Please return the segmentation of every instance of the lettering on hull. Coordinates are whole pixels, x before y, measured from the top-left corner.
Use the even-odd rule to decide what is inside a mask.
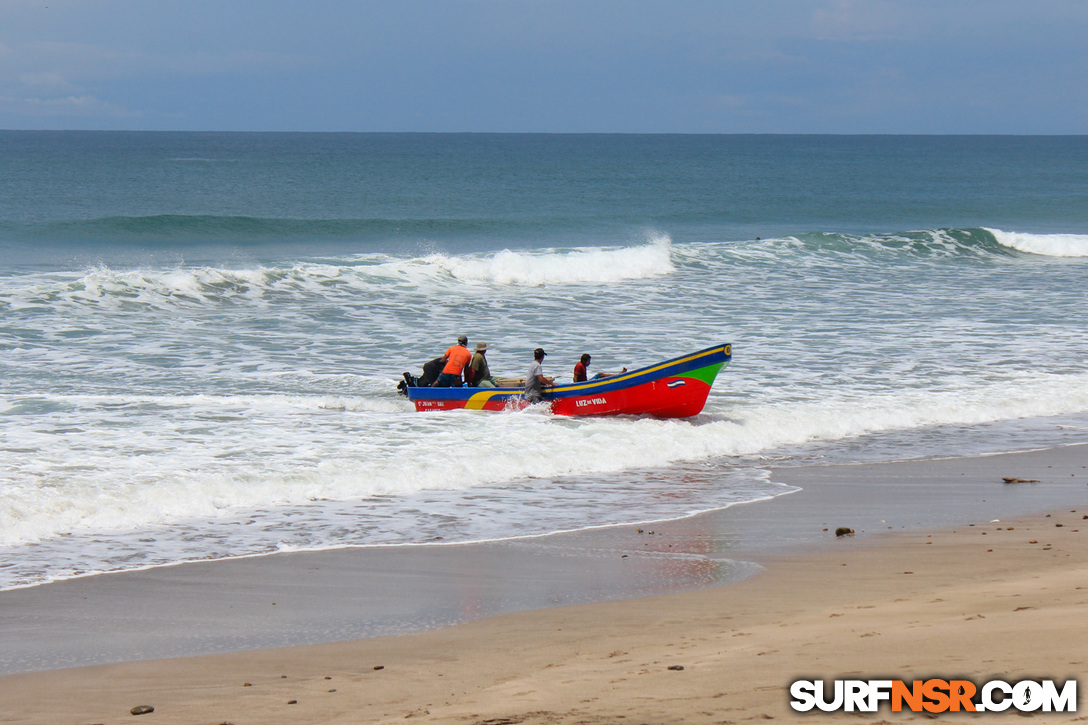
[[[444,401],[416,400],[415,403],[417,410],[436,409],[446,409],[463,407],[463,403]]]

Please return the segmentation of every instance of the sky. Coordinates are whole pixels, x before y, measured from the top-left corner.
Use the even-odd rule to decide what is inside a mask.
[[[0,129],[487,132],[1088,134],[1088,0],[218,0],[0,0]]]

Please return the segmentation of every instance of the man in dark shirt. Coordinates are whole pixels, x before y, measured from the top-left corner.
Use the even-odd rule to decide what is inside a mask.
[[[468,366],[465,371],[466,384],[470,387],[496,387],[495,379],[491,376],[485,354],[489,347],[485,342],[479,342]]]

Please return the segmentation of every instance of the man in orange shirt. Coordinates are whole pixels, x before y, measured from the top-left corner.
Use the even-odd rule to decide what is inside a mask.
[[[472,353],[467,349],[468,337],[461,334],[458,338],[458,344],[450,347],[446,352],[443,361],[444,366],[433,387],[461,387],[462,383],[461,376],[463,370],[472,358]]]

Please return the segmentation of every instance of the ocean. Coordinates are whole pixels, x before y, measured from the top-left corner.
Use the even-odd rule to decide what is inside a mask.
[[[1088,441],[1088,137],[149,133],[0,131],[0,590],[80,576],[282,551],[482,541],[667,519],[789,493],[769,478],[769,467],[982,454]],[[582,352],[594,356],[590,372],[635,368],[720,343],[733,344],[733,363],[720,374],[702,415],[688,420],[562,418],[537,411],[417,413],[395,388],[402,375],[441,353],[461,334],[489,344],[492,373],[523,377],[536,347],[546,348],[545,373],[566,381]]]

